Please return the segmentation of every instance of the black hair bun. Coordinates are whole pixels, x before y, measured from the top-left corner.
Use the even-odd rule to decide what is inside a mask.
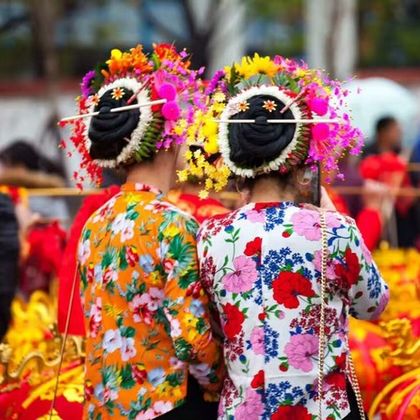
[[[289,109],[282,114],[281,111],[285,104],[274,96],[266,95],[256,95],[246,99],[249,105],[249,109],[238,113],[231,117],[231,119],[254,119],[257,123],[237,123],[229,124],[228,130],[228,134],[230,150],[230,160],[240,167],[251,169],[262,165],[278,157],[293,139],[297,125],[293,123],[279,124],[271,124],[267,123],[267,119],[296,119],[290,109]],[[272,101],[275,105],[275,110],[270,111],[264,108],[265,101]]]
[[[101,96],[98,104],[95,108],[95,111],[99,111],[98,115],[91,118],[88,135],[91,141],[90,156],[94,159],[112,160],[116,158],[127,144],[132,133],[139,123],[140,109],[135,109],[113,113],[109,112],[111,109],[127,105],[129,98],[133,95],[133,91],[123,88],[123,94],[119,100],[112,97],[114,88],[107,91]],[[138,103],[135,99],[132,104]]]

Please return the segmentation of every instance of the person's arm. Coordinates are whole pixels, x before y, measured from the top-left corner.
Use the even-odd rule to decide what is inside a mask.
[[[354,237],[345,251],[345,258],[347,265],[347,278],[350,284],[348,295],[350,302],[350,313],[354,318],[372,320],[378,318],[385,308],[389,299],[389,290],[387,285],[381,275],[368,249],[365,244],[360,232],[354,223]]]
[[[191,371],[203,388],[207,391],[205,398],[209,400],[214,399],[221,388],[224,374],[223,356],[220,344],[213,335],[210,323],[209,308],[209,300],[199,281],[196,247],[196,234],[198,227],[195,221],[181,214],[172,214],[171,215],[171,223],[159,231],[159,238],[161,242],[161,255],[163,267],[167,275],[164,306],[166,316],[170,323],[170,332],[174,345],[175,352],[179,360],[193,364]]]

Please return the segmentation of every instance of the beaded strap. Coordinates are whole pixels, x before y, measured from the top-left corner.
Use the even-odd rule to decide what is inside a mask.
[[[318,416],[319,420],[322,420],[323,383],[324,377],[325,351],[326,340],[325,331],[325,314],[326,304],[325,302],[327,274],[328,242],[327,241],[327,229],[325,212],[321,211],[320,216],[321,238],[322,245],[321,262],[321,284],[320,297],[321,301],[320,308],[320,319],[319,340],[318,353],[319,359],[318,382],[318,396],[319,400],[318,411]],[[351,354],[349,350],[347,368],[347,372],[350,377],[352,386],[355,394],[360,415],[361,420],[366,419],[359,385],[355,371]]]

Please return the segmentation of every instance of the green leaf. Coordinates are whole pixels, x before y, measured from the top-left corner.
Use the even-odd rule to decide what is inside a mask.
[[[194,270],[189,270],[188,272],[179,277],[178,284],[179,287],[184,290],[188,288],[189,286],[197,281],[198,277],[198,273]]]
[[[119,254],[119,267],[121,270],[125,270],[128,266],[128,263],[126,257],[126,247],[124,246],[120,249]]]
[[[135,336],[135,330],[133,327],[129,326],[130,327],[124,327],[120,328],[122,338],[123,337],[131,338]]]
[[[120,370],[121,385],[120,383],[122,389],[128,389],[133,388],[136,382],[135,381],[132,374],[132,368],[129,364],[125,366]]]
[[[177,358],[181,361],[187,361],[190,359],[192,352],[192,346],[186,340],[182,338],[179,338],[175,340],[174,347]]]
[[[175,387],[181,385],[184,379],[184,376],[182,372],[176,372],[172,374],[169,374],[166,378],[167,382],[173,387]]]

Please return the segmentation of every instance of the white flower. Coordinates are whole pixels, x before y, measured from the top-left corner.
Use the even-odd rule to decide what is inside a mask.
[[[121,348],[122,344],[122,338],[119,330],[117,329],[115,330],[107,330],[104,335],[103,342],[102,344],[104,349],[107,353],[111,353],[120,348]]]
[[[134,344],[134,339],[130,337],[122,337],[121,354],[122,361],[127,361],[135,356],[137,352],[135,347]]]
[[[126,220],[126,224],[123,229],[121,233],[121,242],[123,243],[130,239],[132,239],[134,236],[134,228],[135,224],[134,220]]]
[[[85,265],[88,258],[90,257],[91,253],[90,244],[90,240],[88,239],[79,244],[78,253],[78,260],[81,265]]]

